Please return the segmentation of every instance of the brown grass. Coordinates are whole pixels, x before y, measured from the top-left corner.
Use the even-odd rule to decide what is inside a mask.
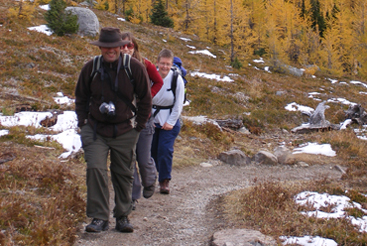
[[[2,194],[0,198],[1,209],[0,216],[0,225],[3,231],[0,234],[0,245],[64,245],[67,243],[71,244],[75,241],[75,237],[79,223],[83,220],[85,215],[84,196],[80,187],[82,187],[81,177],[72,171],[71,167],[77,163],[61,163],[55,154],[60,154],[54,151],[5,142],[0,144],[2,150],[6,153],[11,153],[16,159],[1,165],[0,174],[0,189]]]
[[[301,236],[305,235],[318,236],[333,239],[340,245],[365,245],[367,241],[367,235],[359,233],[349,221],[344,219],[331,219],[327,220],[304,216],[299,212],[304,211],[313,210],[312,207],[302,206],[296,205],[293,199],[296,194],[305,190],[315,190],[321,192],[328,192],[333,195],[329,187],[333,187],[336,191],[340,191],[342,188],[336,189],[339,185],[335,183],[330,183],[324,179],[317,182],[292,183],[288,182],[281,183],[277,182],[267,182],[256,184],[248,189],[231,192],[230,194],[222,198],[222,210],[225,214],[226,219],[236,223],[240,227],[252,228],[258,230],[267,235],[271,235],[281,243],[278,236]],[[354,209],[348,211],[349,214],[361,217],[363,213]],[[332,205],[321,209],[324,211],[331,211]],[[341,193],[348,196],[348,193]],[[340,192],[335,192],[339,195]]]

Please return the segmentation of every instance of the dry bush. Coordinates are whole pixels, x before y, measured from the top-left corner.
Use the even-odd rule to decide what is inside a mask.
[[[327,187],[338,187],[338,185],[325,180],[320,180],[317,182],[306,182],[297,184],[288,182],[283,183],[277,182],[266,182],[257,184],[247,189],[232,192],[227,196],[221,198],[221,206],[225,214],[225,218],[241,227],[250,228],[258,230],[267,235],[271,235],[275,238],[279,238],[279,236],[297,236],[310,235],[323,237],[333,239],[340,245],[365,245],[367,239],[367,235],[359,233],[349,220],[341,219],[331,219],[327,220],[304,216],[300,212],[302,211],[313,210],[312,206],[298,206],[293,199],[295,195],[304,190],[317,190],[321,192]],[[349,210],[348,214],[361,216],[361,211]],[[331,210],[332,206],[323,208],[326,212]],[[347,193],[342,194],[347,196]]]
[[[75,237],[79,223],[85,219],[85,202],[80,190],[81,184],[78,177],[73,173],[69,166],[64,163],[60,163],[56,156],[50,154],[50,150],[17,146],[18,145],[0,143],[1,149],[5,151],[11,151],[16,157],[14,160],[4,163],[0,171],[0,189],[4,191],[0,199],[0,225],[3,230],[3,238],[0,237],[0,241],[2,245],[62,245],[71,244],[75,241]]]

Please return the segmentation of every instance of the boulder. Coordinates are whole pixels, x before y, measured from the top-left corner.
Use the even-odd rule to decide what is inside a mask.
[[[228,229],[226,230],[222,230],[214,233],[212,237],[212,241],[211,245],[214,246],[232,245],[251,246],[273,246],[277,245],[276,241],[271,237],[265,235],[258,231],[246,229]]]
[[[94,12],[89,9],[80,7],[67,7],[65,10],[70,12],[78,17],[78,22],[79,26],[78,35],[83,36],[96,36],[99,32],[99,22],[97,17]]]
[[[278,160],[276,156],[273,154],[266,151],[259,151],[256,155],[255,153],[254,159],[255,163],[260,164],[272,165],[276,165],[278,164]]]
[[[295,164],[296,161],[290,150],[284,146],[279,146],[274,149],[274,154],[277,158],[278,159],[278,163],[282,164],[291,165]]]
[[[251,163],[251,160],[246,154],[239,150],[230,150],[232,151],[223,152],[219,154],[219,160],[228,164],[238,166],[247,165]]]

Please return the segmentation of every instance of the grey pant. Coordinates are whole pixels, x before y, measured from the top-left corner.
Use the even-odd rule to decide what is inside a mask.
[[[151,155],[151,146],[154,130],[153,118],[152,116],[146,124],[146,128],[141,131],[139,137],[138,142],[136,148],[136,153],[137,157],[136,157],[139,170],[139,174],[136,165],[134,165],[134,179],[133,184],[132,199],[135,200],[140,199],[141,195],[142,186],[148,187],[154,184],[156,180],[157,175],[155,163]]]
[[[93,141],[93,129],[88,125],[82,127],[81,134],[81,138],[87,164],[87,172],[86,176],[87,188],[87,216],[93,218],[109,220],[109,197],[107,159],[109,152],[110,154],[111,164],[110,168],[111,172],[111,179],[115,194],[115,198],[114,217],[127,216],[132,210],[132,197],[133,169],[135,161],[135,149],[139,134],[135,129],[115,138],[109,138],[103,137],[97,134],[97,139]]]

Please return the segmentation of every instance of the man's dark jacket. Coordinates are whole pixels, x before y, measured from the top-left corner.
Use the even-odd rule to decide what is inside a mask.
[[[118,61],[111,63],[102,62],[105,79],[101,80],[101,73],[97,72],[92,81],[90,81],[93,65],[93,59],[87,62],[83,67],[79,76],[75,91],[75,109],[78,120],[78,126],[81,127],[87,123],[91,125],[94,130],[99,134],[105,137],[115,137],[125,133],[134,128],[140,132],[145,126],[151,112],[152,105],[149,78],[144,65],[135,58],[131,58],[130,66],[134,81],[132,84],[122,65],[118,73],[118,84],[117,88],[121,95],[118,95],[113,89],[115,86],[115,81],[117,70]],[[116,113],[114,117],[110,117],[106,114],[102,114],[99,109],[100,105],[104,102],[109,103],[111,100],[114,104]],[[131,108],[121,99],[122,96],[135,105],[138,110],[136,117],[133,117],[134,114]]]

